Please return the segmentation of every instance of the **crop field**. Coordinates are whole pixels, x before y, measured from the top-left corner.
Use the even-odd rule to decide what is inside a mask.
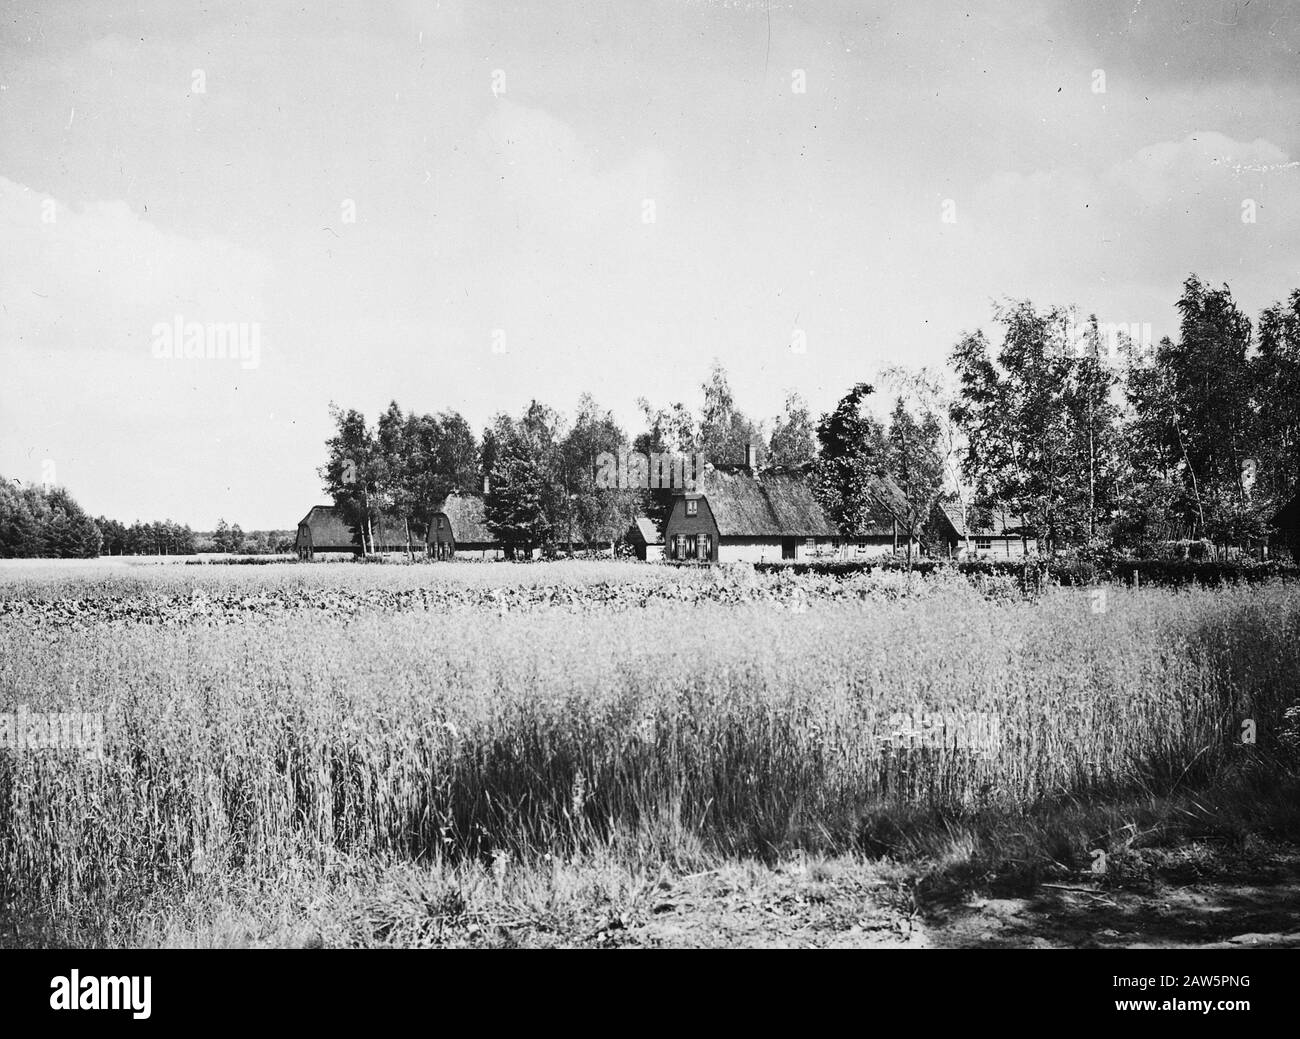
[[[908,820],[942,819],[950,836],[963,821],[1204,789],[1285,749],[1300,693],[1300,588],[1285,581],[1215,590],[1051,589],[1030,601],[996,581],[977,588],[959,576],[858,575],[848,578],[756,574],[743,569],[682,570],[610,561],[524,564],[194,566],[30,565],[0,569],[0,706],[12,735],[0,753],[0,890],[7,943],[276,942],[305,919],[304,941],[331,944],[439,944],[487,940],[522,915],[553,938],[569,918],[563,903],[598,902],[618,921],[677,876],[813,858],[897,861],[930,853],[907,837]],[[1086,868],[1093,836],[1045,856],[1062,869]],[[94,741],[68,744],[66,718],[94,718]]]

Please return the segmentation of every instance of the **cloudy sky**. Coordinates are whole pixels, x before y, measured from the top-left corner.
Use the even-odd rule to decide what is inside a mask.
[[[0,474],[28,482],[52,471],[90,511],[129,520],[170,518],[209,530],[220,515],[247,528],[290,528],[322,496],[317,475],[331,400],[374,414],[395,396],[408,409],[458,408],[477,426],[536,397],[570,414],[584,389],[633,426],[636,397],[694,403],[714,357],[729,370],[740,407],[770,418],[793,388],[819,411],[884,363],[940,364],[961,332],[987,324],[993,299],[1026,297],[1172,333],[1180,283],[1189,272],[1229,285],[1251,315],[1300,285],[1300,4],[1293,0],[905,3],[732,0],[592,0],[588,3],[392,2],[109,3],[12,1],[0,16]],[[257,365],[215,358],[160,358],[157,325],[241,323],[258,335]]]

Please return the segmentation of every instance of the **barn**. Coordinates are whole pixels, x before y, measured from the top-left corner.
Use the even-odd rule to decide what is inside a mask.
[[[310,560],[319,555],[359,555],[363,553],[362,539],[354,526],[349,523],[343,508],[333,505],[319,505],[312,508],[300,522],[295,540],[295,552],[298,558]],[[384,519],[373,525],[374,546],[377,553],[406,553],[408,545],[405,523]],[[413,537],[413,544],[418,545],[418,539]]]
[[[340,554],[355,555],[361,552],[360,544],[352,526],[347,522],[342,509],[331,505],[319,505],[310,509],[298,525],[295,543],[295,553],[299,559],[311,560],[318,554]]]
[[[624,539],[633,549],[638,559],[642,561],[648,561],[662,559],[664,554],[664,539],[653,520],[645,516],[637,516],[625,534]]]
[[[453,493],[444,500],[432,518],[428,532],[427,549],[431,558],[443,560],[455,557],[462,558],[497,559],[504,557],[502,544],[486,525],[484,499],[477,495]]]
[[[1002,559],[1022,559],[1038,550],[1035,537],[1023,535],[1026,525],[1023,517],[1014,516],[1004,509],[989,509],[987,522],[972,521],[969,531],[960,506],[956,503],[940,502],[938,511],[944,522],[940,537],[945,544],[948,555],[962,558],[966,552],[968,535],[970,542],[970,557],[975,558]],[[970,509],[966,513],[974,518],[976,510]]]
[[[294,550],[299,559],[314,559],[319,555],[361,555],[361,536],[349,522],[341,507],[334,505],[317,505],[298,522],[298,537],[294,538]],[[379,554],[405,552],[407,548],[407,525],[391,519],[382,519],[373,525],[374,551]],[[412,545],[420,545],[420,540],[412,533]]]

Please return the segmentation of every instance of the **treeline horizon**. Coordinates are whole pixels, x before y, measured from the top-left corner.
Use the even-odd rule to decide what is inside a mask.
[[[597,460],[602,453],[703,455],[715,464],[742,464],[748,443],[757,444],[759,467],[804,467],[822,504],[846,538],[881,514],[874,478],[888,475],[903,493],[890,512],[923,545],[934,545],[940,503],[951,502],[978,525],[996,510],[1013,519],[1007,526],[1051,553],[1068,544],[1143,555],[1170,541],[1253,548],[1269,543],[1272,519],[1300,483],[1300,288],[1252,321],[1237,306],[1227,285],[1213,289],[1193,274],[1181,286],[1179,336],[1148,345],[1071,308],[1010,299],[993,307],[1000,343],[980,331],[961,336],[948,357],[949,372],[888,367],[880,380],[891,409],[883,422],[863,407],[877,387],[862,381],[849,387],[835,409],[814,421],[802,396],[792,391],[769,430],[736,404],[725,370],[715,359],[697,410],[680,401],[661,406],[639,397],[643,429],[631,434],[588,393],[581,394],[573,421],[536,399],[518,417],[497,412],[478,437],[459,412],[407,413],[394,400],[371,428],[361,411],[330,406],[335,429],[320,471],[325,490],[360,531],[364,551],[378,521],[404,524],[414,544],[447,494],[483,492],[488,526],[508,546],[524,547],[616,541],[639,513],[662,522],[670,492],[598,487]]]
[[[949,370],[889,368],[880,374],[889,414],[881,421],[863,406],[877,386],[854,382],[831,411],[814,420],[803,397],[792,391],[770,425],[737,406],[725,369],[714,360],[697,407],[638,399],[642,429],[631,434],[587,392],[580,396],[574,419],[535,399],[517,417],[499,411],[478,434],[458,411],[405,412],[395,400],[372,426],[360,411],[329,405],[334,428],[320,473],[325,491],[359,531],[364,551],[373,551],[375,523],[404,525],[413,546],[448,493],[483,493],[487,524],[508,548],[617,542],[638,514],[663,522],[672,491],[599,487],[597,464],[601,453],[703,455],[715,464],[742,464],[749,444],[757,445],[759,467],[803,467],[823,507],[846,537],[881,517],[873,482],[887,475],[902,492],[889,511],[923,546],[934,546],[941,503],[950,502],[978,524],[996,510],[1015,520],[1009,526],[1051,553],[1068,544],[1141,555],[1173,540],[1252,548],[1269,543],[1273,518],[1300,485],[1300,288],[1252,320],[1238,308],[1227,285],[1212,289],[1193,274],[1181,286],[1179,336],[1146,345],[1070,308],[1010,299],[993,307],[999,342],[979,331],[961,336],[948,357]],[[285,533],[220,530],[205,544],[187,525],[90,520],[64,488],[16,488],[6,480],[0,493],[0,555],[188,554],[195,551],[285,551],[292,546]]]
[[[213,532],[195,532],[189,525],[167,520],[152,522],[135,521],[128,525],[102,516],[91,518],[62,486],[15,486],[15,482],[0,476],[0,558],[94,558],[99,556],[192,555],[203,553],[262,554],[293,551],[293,532],[285,530],[243,532],[237,523],[230,527],[222,518]]]

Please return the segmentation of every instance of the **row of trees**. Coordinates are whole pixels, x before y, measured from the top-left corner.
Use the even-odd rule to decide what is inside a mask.
[[[191,555],[199,553],[259,554],[290,553],[293,548],[293,532],[272,530],[244,532],[238,523],[230,524],[222,517],[212,533],[195,532],[187,525],[178,524],[170,520],[148,524],[137,520],[129,525],[99,516],[97,523],[103,533],[103,555]]]
[[[187,525],[182,525],[169,520],[145,523],[138,520],[129,525],[102,516],[95,520],[103,535],[102,553],[108,555],[192,555],[198,550],[196,533]]]
[[[670,492],[598,486],[597,458],[626,451],[691,456],[701,453],[710,460],[742,462],[747,444],[758,440],[762,465],[805,465],[816,459],[814,428],[805,402],[792,394],[768,437],[762,437],[762,426],[737,408],[725,371],[716,363],[702,389],[702,403],[697,411],[680,402],[661,407],[640,399],[645,428],[633,437],[587,393],[582,396],[572,422],[549,406],[533,400],[521,415],[495,414],[479,438],[462,416],[452,410],[435,415],[406,413],[393,401],[372,428],[359,411],[330,406],[335,433],[327,442],[327,461],[319,471],[327,491],[358,528],[367,550],[373,550],[375,527],[381,523],[400,526],[411,545],[420,540],[439,504],[449,492],[479,492],[486,482],[485,512],[488,525],[510,549],[552,545],[591,545],[616,541],[642,511],[662,519]]]
[[[640,512],[662,521],[671,493],[597,485],[597,459],[605,453],[702,455],[715,463],[742,461],[748,444],[757,444],[759,466],[806,467],[822,503],[842,531],[852,534],[880,511],[873,489],[878,476],[889,475],[905,500],[894,516],[925,543],[939,530],[937,505],[949,498],[963,511],[1004,510],[1049,552],[1064,544],[1086,543],[1141,553],[1170,540],[1208,540],[1220,545],[1258,545],[1269,536],[1270,521],[1300,483],[1300,291],[1265,309],[1255,324],[1238,308],[1227,286],[1212,289],[1193,275],[1182,286],[1179,335],[1149,348],[1064,308],[1013,301],[994,308],[1000,343],[979,332],[962,337],[951,353],[952,373],[890,369],[881,374],[890,409],[883,419],[866,407],[875,387],[858,382],[817,422],[796,393],[770,424],[757,421],[738,408],[725,371],[714,363],[697,408],[680,401],[660,406],[641,398],[642,429],[632,436],[588,394],[581,398],[573,421],[535,400],[518,416],[496,414],[479,437],[460,413],[406,414],[395,401],[371,428],[360,412],[331,407],[334,426],[321,476],[373,552],[376,524],[397,525],[414,545],[448,492],[478,492],[487,477],[486,519],[498,538],[512,546],[607,543],[618,538]],[[0,481],[0,557],[287,551],[292,534],[268,531],[248,533],[222,520],[210,538],[170,521],[130,524],[87,516],[65,490]]]
[[[1181,333],[1146,350],[1121,333],[1114,350],[1103,339],[1095,316],[1085,323],[1076,350],[1061,350],[1061,328],[1072,323],[1072,314],[1059,309],[1038,310],[1029,301],[1006,304],[995,312],[1004,334],[995,354],[981,332],[962,338],[951,356],[959,385],[949,413],[963,435],[962,469],[980,505],[1006,507],[1050,550],[1063,543],[1088,542],[1139,551],[1170,540],[1207,540],[1220,546],[1260,544],[1268,537],[1271,518],[1296,492],[1300,466],[1300,291],[1265,310],[1255,328],[1235,303],[1227,286],[1212,289],[1191,275],[1178,302]]]
[[[626,450],[740,462],[755,442],[760,466],[806,467],[826,511],[846,534],[879,517],[878,477],[888,475],[901,493],[893,516],[925,544],[939,532],[939,506],[949,503],[978,521],[998,509],[1046,550],[1083,543],[1141,553],[1165,541],[1205,539],[1224,546],[1262,542],[1278,507],[1296,493],[1300,464],[1300,292],[1265,310],[1256,326],[1237,307],[1227,286],[1214,289],[1189,276],[1179,299],[1180,335],[1150,348],[1070,309],[1014,300],[994,308],[1001,341],[995,346],[982,331],[962,337],[951,353],[951,372],[893,368],[881,373],[890,411],[879,419],[867,405],[876,387],[860,382],[816,422],[797,393],[770,424],[757,422],[737,406],[726,373],[715,362],[696,409],[681,401],[659,406],[641,398],[642,430],[631,436],[587,394],[581,398],[573,422],[536,400],[518,417],[498,413],[479,438],[459,413],[405,414],[394,401],[372,430],[358,411],[332,409],[336,428],[321,475],[337,502],[346,506],[372,547],[376,522],[404,524],[412,543],[420,538],[437,505],[449,491],[477,491],[487,476],[486,517],[496,536],[512,547],[616,540],[639,512],[662,521],[671,496],[663,492],[599,487],[595,477],[597,456]]]
[[[172,521],[123,523],[106,517],[90,518],[64,487],[24,486],[17,481],[0,478],[0,558],[91,558],[101,555],[190,555],[201,552],[262,553],[292,551],[292,537],[285,531],[258,531],[245,535],[238,525],[228,526],[223,519],[210,537],[194,532],[190,527]]]

